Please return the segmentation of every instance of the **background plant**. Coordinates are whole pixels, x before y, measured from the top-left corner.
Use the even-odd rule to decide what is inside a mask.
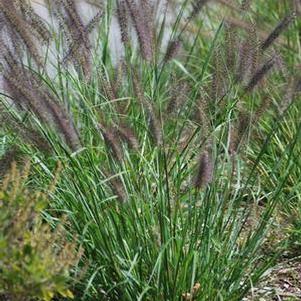
[[[25,187],[29,179],[30,165],[27,163],[21,172],[14,162],[10,171],[2,180],[0,194],[0,205],[1,209],[0,218],[1,223],[0,232],[0,296],[5,300],[32,300],[32,298],[38,298],[42,300],[51,300],[57,293],[61,296],[72,298],[73,294],[68,288],[68,284],[70,276],[69,272],[73,266],[77,264],[80,254],[77,250],[77,243],[69,240],[62,225],[59,225],[54,229],[48,224],[44,222],[40,212],[47,207],[47,194],[37,190],[33,191]],[[53,184],[48,187],[51,191],[55,184],[55,178]]]

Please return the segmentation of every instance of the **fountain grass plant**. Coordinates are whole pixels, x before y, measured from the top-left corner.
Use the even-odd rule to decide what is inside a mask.
[[[96,15],[90,32],[82,20],[74,1],[54,1],[53,18],[61,23],[61,30],[49,29],[54,39],[53,47],[48,49],[58,61],[46,57],[45,66],[51,65],[55,71],[52,75],[32,60],[30,52],[27,60],[17,60],[13,51],[2,50],[2,67],[5,84],[2,96],[2,116],[6,119],[5,130],[12,144],[18,144],[21,152],[31,156],[36,173],[31,182],[39,187],[52,178],[53,167],[59,160],[63,167],[55,190],[50,193],[51,202],[43,215],[50,222],[66,214],[84,251],[81,266],[85,273],[72,289],[76,300],[217,300],[238,301],[245,297],[279,255],[277,249],[269,256],[262,250],[277,208],[289,194],[288,189],[298,193],[299,183],[290,178],[300,176],[296,163],[300,137],[299,110],[291,98],[288,105],[296,112],[287,115],[279,114],[271,104],[284,98],[287,78],[281,72],[280,63],[291,58],[283,55],[274,44],[284,31],[296,26],[297,21],[293,17],[285,19],[285,26],[277,25],[263,38],[257,34],[256,18],[252,19],[252,7],[245,0],[240,10],[244,19],[253,31],[246,32],[223,19],[217,24],[203,19],[206,14],[210,15],[210,1],[184,1],[179,4],[171,27],[167,27],[168,14],[157,19],[150,1],[108,1]],[[109,48],[110,20],[117,13],[122,34],[122,59],[114,59]],[[207,21],[215,29],[212,36],[202,36],[202,30],[208,27]],[[131,23],[138,42],[137,48],[128,29]],[[96,40],[88,40],[92,28],[97,28]],[[186,34],[193,25],[200,27],[196,34]],[[297,43],[294,29],[288,39]],[[298,85],[294,85],[292,94],[298,96]],[[293,128],[287,128],[285,122],[292,122]],[[285,144],[284,149],[279,150],[279,144]],[[16,123],[21,131],[14,131]],[[7,28],[14,29],[8,22]]]

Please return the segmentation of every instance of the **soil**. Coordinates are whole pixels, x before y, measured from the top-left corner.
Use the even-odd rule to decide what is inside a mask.
[[[249,296],[241,301],[294,301],[301,300],[301,257],[296,257],[298,258],[291,259],[283,263],[278,264],[277,266],[273,268],[268,271],[263,279],[257,287],[252,289]]]

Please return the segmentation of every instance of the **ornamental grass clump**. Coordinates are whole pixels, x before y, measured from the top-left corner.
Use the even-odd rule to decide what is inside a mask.
[[[300,79],[293,80],[291,85],[286,85],[287,78],[279,69],[280,61],[286,62],[276,40],[264,51],[260,48],[268,33],[262,33],[256,17],[252,15],[255,5],[249,1],[242,1],[233,14],[237,23],[230,22],[227,17],[218,20],[219,26],[210,12],[215,9],[218,1],[166,1],[165,6],[155,6],[151,0],[134,0],[102,1],[102,8],[87,26],[77,1],[55,0],[50,3],[50,13],[59,29],[51,28],[55,49],[48,49],[56,55],[45,58],[45,62],[53,67],[52,74],[31,63],[29,52],[29,63],[11,49],[1,48],[2,75],[4,79],[1,96],[6,120],[13,118],[10,124],[18,124],[18,130],[14,133],[11,126],[0,127],[7,139],[5,146],[8,151],[3,160],[29,153],[34,159],[35,174],[30,177],[32,186],[44,187],[53,179],[51,171],[58,160],[63,161],[64,169],[56,190],[50,193],[50,210],[44,210],[45,221],[51,224],[66,213],[70,224],[64,226],[67,237],[76,231],[90,264],[85,275],[74,291],[76,300],[104,300],[121,301],[144,300],[175,301],[179,299],[209,301],[216,300],[241,301],[272,264],[274,258],[264,257],[261,248],[273,219],[274,210],[288,192],[287,181],[293,182],[298,177],[291,177],[290,172],[296,167],[298,131],[292,131],[277,149],[279,129],[288,127],[279,120],[289,112],[297,116],[291,123],[299,124],[299,116],[293,101],[300,88]],[[51,151],[45,152],[38,142],[34,133],[39,133]],[[280,119],[275,107],[281,111],[281,99],[286,108]],[[116,54],[111,48],[112,42],[117,44],[120,53]],[[97,36],[89,35],[98,23]],[[267,185],[262,190],[264,183],[273,183],[272,191]],[[299,190],[296,183],[290,191]],[[114,36],[114,29],[121,31]]]

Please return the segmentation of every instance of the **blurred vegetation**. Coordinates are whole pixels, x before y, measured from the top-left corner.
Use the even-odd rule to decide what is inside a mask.
[[[45,222],[41,215],[41,211],[47,207],[48,203],[48,195],[37,189],[33,190],[26,187],[31,165],[27,164],[20,172],[14,162],[10,171],[3,179],[0,190],[0,297],[4,300],[23,301],[37,299],[48,301],[58,294],[64,297],[72,298],[73,294],[68,288],[70,273],[73,266],[78,262],[80,255],[76,241],[76,237],[69,237],[61,224],[57,225],[55,229]],[[54,186],[48,187],[51,191]]]

